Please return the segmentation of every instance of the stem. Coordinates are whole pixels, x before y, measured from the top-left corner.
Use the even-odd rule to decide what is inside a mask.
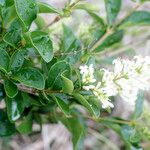
[[[99,39],[91,49],[91,51],[94,51],[98,46],[102,44],[107,37],[110,36],[116,27],[120,26],[120,24],[130,16],[134,11],[138,9],[141,5],[137,4],[133,9],[133,10],[126,15],[126,16],[113,26],[106,31],[106,33],[102,36],[103,37]]]
[[[40,90],[38,90],[34,88],[31,88],[21,84],[17,84],[17,86],[19,90],[24,92],[30,94],[38,96],[38,93],[42,91]],[[44,92],[48,94],[51,93],[63,93],[60,91],[56,91],[50,90],[46,89],[48,90],[43,90]],[[4,84],[4,80],[2,78],[0,81],[0,84]]]
[[[136,122],[134,121],[120,120],[113,119],[109,118],[100,118],[96,121],[100,122],[105,121],[116,123],[123,124],[131,125],[132,126],[136,124]]]

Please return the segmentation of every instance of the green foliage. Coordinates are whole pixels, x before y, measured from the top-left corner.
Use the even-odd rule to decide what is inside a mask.
[[[91,4],[87,2],[78,0],[74,2],[69,1],[62,10],[56,8],[50,5],[34,0],[0,0],[0,103],[5,103],[5,106],[0,109],[0,136],[9,136],[17,133],[24,134],[32,134],[32,124],[37,123],[41,126],[45,123],[52,123],[60,121],[65,125],[72,135],[73,146],[74,150],[83,150],[83,142],[88,124],[89,119],[114,130],[123,140],[125,149],[134,150],[140,150],[140,143],[143,139],[142,134],[149,138],[150,134],[149,130],[146,125],[141,127],[139,120],[143,117],[144,105],[144,94],[141,90],[136,101],[135,109],[129,120],[122,119],[117,117],[109,116],[108,112],[102,111],[101,105],[97,98],[93,97],[91,92],[82,89],[81,76],[79,72],[79,66],[81,63],[90,65],[91,61],[96,67],[96,63],[99,58],[99,53],[104,52],[108,49],[112,50],[120,44],[125,34],[126,26],[145,25],[150,25],[150,12],[142,10],[139,11],[135,10],[132,11],[120,20],[116,18],[120,12],[122,0],[104,0],[106,11],[106,19],[98,14],[99,10],[99,6]],[[85,40],[82,39],[74,29],[66,22],[64,23],[63,18],[71,16],[73,11],[84,10],[92,18],[92,22],[85,34],[83,33]],[[40,13],[54,14],[58,16],[48,25]],[[30,28],[34,22],[37,28]],[[57,21],[62,20],[63,24],[57,24]],[[53,23],[57,25],[53,29]],[[98,78],[102,76],[97,73]]]
[[[117,16],[119,12],[121,7],[121,2],[123,1],[119,0],[114,0],[116,1],[112,0],[105,0],[107,15],[108,24],[111,25],[113,24],[116,19]]]

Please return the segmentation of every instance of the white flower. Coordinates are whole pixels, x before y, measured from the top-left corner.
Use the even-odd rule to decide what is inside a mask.
[[[102,108],[106,109],[107,108],[113,108],[115,106],[109,101],[111,100],[107,98],[105,99],[101,99],[102,104]]]
[[[118,92],[117,85],[114,83],[115,75],[113,72],[109,72],[109,71],[105,69],[101,69],[103,72],[104,70],[103,78],[102,79],[103,85],[104,83],[102,90],[103,88],[103,92],[109,96],[113,96],[117,94]]]
[[[92,90],[96,87],[93,85],[89,85],[87,86],[83,86],[83,89],[87,91]]]
[[[139,90],[148,90],[150,86],[149,82],[150,80],[150,58],[149,56],[145,57],[139,56],[135,56],[132,60],[126,59],[122,59],[118,58],[113,61],[114,67],[114,68],[113,72],[110,71],[105,69],[101,69],[103,72],[102,80],[96,84],[96,80],[94,77],[94,69],[92,64],[89,66],[81,66],[80,68],[80,72],[82,75],[82,81],[85,85],[82,88],[88,91],[91,90],[96,97],[101,101],[103,109],[104,108],[108,108],[108,107],[112,108],[115,106],[109,101],[112,101],[108,98],[111,96],[120,95],[121,98],[132,105],[134,105],[137,98],[137,93],[138,95]]]
[[[80,72],[82,76],[82,82],[86,84],[90,83],[94,83],[96,80],[94,77],[94,68],[92,63],[90,66],[84,65],[85,66],[80,66]]]

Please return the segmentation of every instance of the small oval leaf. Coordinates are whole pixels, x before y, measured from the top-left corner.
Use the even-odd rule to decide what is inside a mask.
[[[40,90],[44,89],[45,85],[44,77],[43,76],[37,69],[33,68],[24,68],[22,69],[13,76],[14,79],[22,83],[27,86],[35,88]]]
[[[69,79],[64,76],[63,77],[63,73],[61,76],[62,80],[62,89],[64,93],[68,93],[69,94],[73,92],[74,88],[73,82]]]
[[[50,39],[49,35],[43,32],[39,31],[34,31],[36,32],[32,32],[30,36],[30,37],[32,44],[37,51],[38,51],[41,56],[47,63],[51,61],[53,57],[54,53],[53,55],[53,50],[52,41]]]
[[[23,25],[23,27],[24,31],[28,31],[31,25],[31,24],[36,17],[38,11],[38,7],[36,1],[37,0],[24,0],[26,1],[20,0],[14,0],[15,4],[16,11],[19,18]]]
[[[62,82],[61,75],[65,70],[66,72],[66,74],[65,74],[67,78],[70,78],[71,73],[71,69],[69,64],[65,61],[60,61],[58,62],[53,65],[49,71],[48,80],[48,87],[57,89],[61,89],[62,87]]]
[[[8,69],[10,58],[8,54],[5,49],[0,48],[0,70],[6,72],[8,71]]]
[[[18,91],[17,85],[16,85],[11,81],[9,79],[5,79],[4,82],[4,87],[6,94],[9,98],[13,98],[17,95]]]

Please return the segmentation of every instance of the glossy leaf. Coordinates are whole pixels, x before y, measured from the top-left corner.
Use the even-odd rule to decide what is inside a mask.
[[[3,38],[4,41],[8,44],[15,48],[16,48],[21,40],[21,27],[20,23],[18,19],[14,20],[9,28],[8,32],[7,32]]]
[[[39,53],[41,56],[47,63],[51,61],[53,57],[53,50],[52,41],[50,39],[49,35],[43,32],[39,31],[34,31],[36,32],[32,32],[30,37],[32,42],[32,44]]]
[[[6,49],[0,48],[0,70],[3,70],[1,71],[7,72],[8,70],[8,69],[10,58],[7,52],[6,53]]]
[[[22,134],[30,134],[32,131],[32,125],[33,121],[32,118],[32,114],[30,114],[26,117],[22,119],[24,120],[18,125],[20,126],[17,126],[17,130]]]
[[[17,85],[16,85],[11,81],[9,79],[5,79],[4,82],[4,87],[6,94],[9,98],[13,98],[17,95],[18,91]]]
[[[107,37],[102,44],[95,49],[94,52],[99,52],[106,49],[107,48],[121,41],[123,37],[123,33],[125,33],[121,30],[120,30],[116,32]]]
[[[24,0],[26,1],[18,0],[14,0],[15,4],[16,11],[19,18],[22,23],[24,31],[28,31],[31,25],[31,24],[36,17],[38,11],[38,7],[36,1],[37,0]]]
[[[44,89],[45,85],[44,77],[43,76],[37,69],[33,68],[24,68],[22,69],[13,76],[14,79],[22,83],[27,86],[35,88],[40,90]]]
[[[9,120],[6,113],[2,110],[0,108],[0,137],[5,136],[9,136],[15,133],[16,132],[15,125],[9,121]]]
[[[69,79],[67,78],[62,74],[61,76],[62,80],[62,89],[64,93],[68,93],[68,94],[73,92],[74,88],[73,82]]]
[[[67,116],[70,114],[69,106],[65,103],[63,99],[61,99],[58,97],[53,96],[53,98],[56,102],[59,107],[63,113]]]
[[[119,25],[130,25],[128,26],[132,25],[147,24],[149,25],[150,23],[150,12],[146,11],[141,11],[143,10],[139,11],[136,11],[134,12]]]
[[[40,13],[56,13],[61,15],[62,14],[61,11],[60,11],[52,6],[48,4],[42,2],[38,2],[39,12]]]
[[[61,75],[65,70],[66,72],[65,74],[67,78],[70,78],[71,73],[71,69],[69,64],[65,61],[60,61],[56,63],[51,67],[50,71],[49,69],[48,82],[48,87],[56,89],[61,89],[62,87],[62,82]]]
[[[109,26],[110,25],[112,25],[116,19],[117,16],[120,10],[121,6],[121,1],[123,0],[105,0],[105,5],[107,13],[107,18]]]
[[[25,49],[20,49],[16,51],[15,51],[12,56],[11,56],[9,69],[14,73],[20,70],[23,65],[25,57],[27,56],[27,50]]]
[[[7,111],[8,117],[10,121],[15,121],[20,118],[22,113],[24,110],[24,105],[22,97],[20,93],[15,97],[13,98],[12,99],[7,97],[6,100]]]
[[[99,115],[99,113],[97,113],[97,109],[95,109],[95,105],[94,104],[90,104],[81,94],[77,93],[73,93],[74,98],[81,104],[86,108],[88,109],[90,113],[96,117],[100,116]]]

